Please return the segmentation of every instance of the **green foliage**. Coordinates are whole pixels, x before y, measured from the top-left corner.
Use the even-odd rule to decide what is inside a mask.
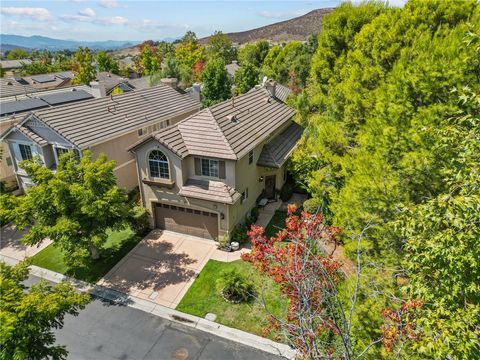
[[[29,272],[27,263],[23,262],[13,267],[0,262],[0,301],[1,305],[0,320],[1,324],[0,333],[1,348],[0,359],[66,359],[68,352],[64,346],[55,344],[55,338],[53,329],[63,328],[64,317],[66,314],[75,315],[89,302],[90,296],[86,294],[79,294],[70,283],[64,282],[53,286],[43,280],[33,285],[28,289],[22,284],[28,277]]]
[[[180,78],[180,74],[179,63],[177,59],[172,55],[170,55],[166,58],[164,66],[161,73],[163,78]]]
[[[204,106],[210,106],[228,99],[231,95],[231,83],[225,66],[225,62],[221,59],[215,59],[208,62],[203,73],[203,82],[202,99]]]
[[[73,66],[72,67],[74,74],[73,84],[84,84],[89,85],[91,81],[95,80],[96,74],[96,70],[93,64],[93,55],[89,48],[79,48],[79,50],[75,53]]]
[[[222,272],[217,280],[217,288],[225,299],[227,301],[235,303],[245,302],[251,299],[254,295],[254,288],[253,283],[243,276],[241,273],[234,269],[230,269]]]
[[[115,74],[119,74],[119,66],[118,62],[113,59],[106,51],[101,51],[96,55],[96,60],[98,65],[99,71],[104,72],[110,72]]]
[[[371,288],[381,283],[383,290],[407,301],[419,299],[423,305],[415,313],[416,330],[423,335],[403,344],[402,353],[409,358],[475,358],[479,356],[478,341],[478,315],[480,311],[478,280],[479,253],[473,239],[478,242],[479,185],[479,142],[478,125],[480,78],[480,5],[474,1],[429,1],[410,1],[402,8],[388,8],[379,3],[368,2],[358,6],[343,4],[324,19],[324,30],[319,34],[318,47],[313,57],[305,97],[297,108],[303,109],[299,119],[307,128],[299,147],[293,156],[292,171],[300,184],[307,188],[313,198],[306,203],[307,208],[321,207],[327,220],[343,229],[346,255],[356,255],[356,245],[347,236],[360,233],[369,224],[360,245],[364,261],[377,263],[377,268],[368,272],[372,280]],[[377,339],[372,328],[364,330],[358,344],[366,344]],[[381,297],[379,292],[374,303],[395,308],[393,297]],[[364,312],[373,303],[367,296],[359,306]],[[407,274],[403,282],[392,281],[398,273]],[[379,347],[373,346],[369,351],[381,358]],[[370,326],[379,326],[376,319]]]
[[[240,246],[241,246],[248,242],[249,238],[247,234],[248,229],[246,225],[241,224],[237,224],[232,231],[230,237],[230,241],[233,242],[238,242]]]
[[[266,40],[262,40],[252,44],[247,44],[240,48],[238,55],[238,59],[241,65],[248,63],[252,64],[258,68],[260,68],[269,50],[269,44]]]
[[[194,64],[199,60],[205,57],[203,45],[202,47],[199,43],[195,33],[190,31],[188,31],[184,36],[181,41],[176,48],[175,53],[176,53],[176,57],[181,65],[183,65],[191,69]]]
[[[9,51],[8,50],[7,59],[9,60],[24,59],[29,58],[30,54],[27,51],[20,48],[15,48]]]
[[[293,193],[293,188],[294,188],[292,184],[288,182],[286,182],[282,187],[280,191],[280,199],[285,202],[289,200],[292,197]]]
[[[147,76],[155,73],[160,70],[160,61],[157,55],[155,48],[151,46],[147,41],[141,47],[141,52],[138,59],[139,66],[142,70],[143,75]]]
[[[108,229],[121,229],[126,227],[130,209],[125,191],[118,188],[113,171],[116,162],[107,160],[104,154],[99,155],[94,162],[89,151],[85,151],[79,162],[73,153],[68,153],[61,156],[56,172],[46,168],[37,161],[24,161],[19,164],[27,173],[35,185],[29,189],[25,196],[18,198],[18,203],[13,212],[12,217],[17,227],[24,228],[32,225],[28,232],[23,239],[25,243],[31,245],[40,243],[44,238],[49,238],[67,254],[67,261],[78,264],[83,262],[90,252],[94,259],[98,256],[98,252],[106,241]]]
[[[236,58],[236,50],[233,46],[233,44],[229,37],[220,31],[215,31],[214,34],[209,37],[208,44],[206,49],[206,53],[209,59],[211,59],[219,57],[223,59],[227,64]]]
[[[171,56],[175,56],[175,48],[174,44],[168,42],[162,41],[157,45],[157,55],[160,63],[161,63],[167,58]]]
[[[144,207],[140,206],[134,206],[131,211],[130,225],[133,231],[137,234],[141,236],[146,235],[150,230],[149,213]]]
[[[242,94],[247,92],[259,83],[259,72],[257,68],[253,64],[249,63],[244,63],[237,71],[235,74],[235,84],[236,88],[235,89],[237,94]]]

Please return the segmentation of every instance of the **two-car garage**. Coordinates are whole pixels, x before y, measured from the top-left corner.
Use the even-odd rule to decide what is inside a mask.
[[[202,211],[194,209],[173,205],[162,203],[155,203],[155,215],[156,227],[162,229],[209,239],[218,239],[218,214],[212,212]]]

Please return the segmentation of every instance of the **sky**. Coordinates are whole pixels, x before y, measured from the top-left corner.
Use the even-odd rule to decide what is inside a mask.
[[[78,0],[66,0],[46,1],[42,0],[26,1],[21,0],[13,1],[2,0],[0,10],[0,28],[2,34],[30,35],[41,35],[61,39],[68,39],[90,41],[113,40],[142,41],[147,39],[158,40],[181,37],[188,30],[194,31],[199,38],[212,34],[216,29],[225,32],[244,31],[302,15],[314,9],[336,7],[342,0],[284,1],[168,1]],[[390,0],[390,4],[397,5],[403,4],[404,0]]]

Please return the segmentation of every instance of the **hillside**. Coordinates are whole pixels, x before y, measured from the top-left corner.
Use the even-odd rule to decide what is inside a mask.
[[[241,44],[258,41],[264,39],[274,42],[281,42],[293,40],[304,40],[311,35],[320,32],[323,27],[323,17],[333,11],[333,8],[323,8],[314,10],[304,15],[295,18],[280,22],[247,31],[239,32],[227,33],[230,39],[235,43]],[[204,44],[208,42],[208,37],[203,38],[199,41]]]

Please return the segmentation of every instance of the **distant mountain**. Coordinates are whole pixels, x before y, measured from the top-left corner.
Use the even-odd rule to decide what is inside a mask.
[[[67,49],[74,50],[80,47],[88,47],[97,50],[111,50],[134,46],[138,42],[126,41],[115,41],[111,40],[103,41],[87,41],[65,40],[57,39],[36,35],[27,37],[27,36],[3,34],[0,37],[0,46],[4,49],[10,49],[13,47],[18,47],[32,49],[37,49],[60,50]]]
[[[321,31],[323,27],[323,17],[334,10],[334,8],[323,8],[314,10],[304,15],[284,21],[261,27],[246,31],[240,32],[227,33],[230,39],[235,43],[241,44],[258,41],[263,39],[278,43],[293,40],[306,40],[310,35],[315,34]],[[201,43],[206,44],[209,37],[200,39]]]

